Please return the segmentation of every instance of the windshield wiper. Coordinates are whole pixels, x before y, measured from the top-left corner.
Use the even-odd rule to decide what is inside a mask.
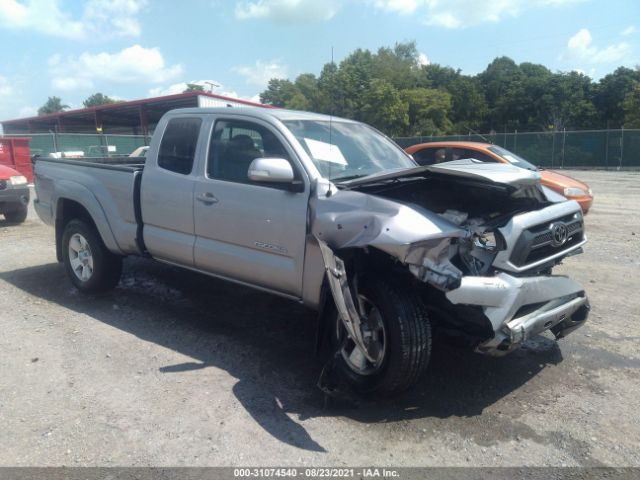
[[[334,182],[342,182],[356,179],[365,177],[371,175],[369,174],[356,174],[358,175],[353,175],[340,177],[336,177],[331,179],[330,180]]]

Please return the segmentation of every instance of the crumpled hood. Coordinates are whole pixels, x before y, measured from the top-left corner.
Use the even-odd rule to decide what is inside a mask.
[[[435,239],[459,237],[464,236],[464,230],[443,217],[416,205],[407,205],[402,202],[356,191],[339,190],[327,197],[324,183],[316,189],[316,195],[312,196],[310,204],[312,212],[311,233],[334,249],[357,247],[374,246],[404,261],[411,245],[426,239]]]
[[[496,163],[481,162],[471,159],[465,159],[427,166],[427,170],[431,172],[493,182],[517,187],[536,184],[540,181],[540,174],[532,171],[506,164]]]
[[[463,240],[483,230],[488,221],[493,226],[504,223],[515,213],[543,207],[549,201],[540,183],[540,174],[509,165],[481,163],[473,160],[461,160],[431,166],[403,169],[341,183],[337,189],[325,179],[316,182],[310,200],[310,233],[331,251],[344,249],[373,247],[390,255],[409,267],[414,276],[445,291],[457,287],[463,274],[451,261]],[[464,221],[471,216],[471,226],[462,225]]]
[[[427,166],[398,170],[381,174],[372,175],[343,183],[347,187],[358,186],[376,183],[381,181],[419,176],[429,173],[470,179],[484,183],[490,183],[506,185],[516,188],[539,184],[541,174],[507,164],[482,162],[472,159],[463,159]]]

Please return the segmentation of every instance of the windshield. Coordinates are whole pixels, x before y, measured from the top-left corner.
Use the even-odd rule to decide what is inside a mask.
[[[366,125],[339,121],[299,120],[285,120],[284,124],[293,134],[305,150],[323,176],[333,181],[345,181],[391,170],[406,168],[412,168],[418,166],[399,147],[385,137]]]
[[[515,154],[501,147],[497,146],[492,146],[488,148],[488,149],[499,156],[515,166],[535,171],[539,170],[536,166]]]

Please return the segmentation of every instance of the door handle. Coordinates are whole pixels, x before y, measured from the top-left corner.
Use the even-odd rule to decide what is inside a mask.
[[[219,201],[212,193],[208,192],[204,193],[203,193],[196,196],[196,200],[197,200],[207,205],[215,204]]]

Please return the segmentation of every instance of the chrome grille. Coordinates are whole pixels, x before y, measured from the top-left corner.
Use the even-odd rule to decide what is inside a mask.
[[[582,213],[576,213],[551,220],[525,229],[520,236],[509,260],[516,266],[522,267],[543,261],[547,258],[556,257],[560,253],[582,242],[584,229]]]

